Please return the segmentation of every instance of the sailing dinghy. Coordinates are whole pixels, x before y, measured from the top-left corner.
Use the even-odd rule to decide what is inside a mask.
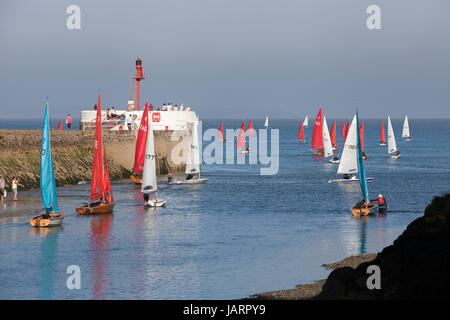
[[[224,140],[223,131],[223,121],[222,119],[221,124],[218,130],[219,142],[225,142],[226,140],[225,138]]]
[[[240,152],[241,154],[245,154],[249,152],[248,148],[245,148],[245,120],[244,120],[239,131],[237,139],[236,147],[237,149],[241,149]]]
[[[384,120],[382,120],[382,124],[380,136],[380,140],[379,145],[386,145],[385,133],[384,124]]]
[[[336,137],[336,121],[333,121],[332,127],[331,128],[330,135],[333,151],[338,150],[338,147]]]
[[[269,124],[269,120],[267,115],[266,117],[264,126],[267,128],[270,128]]]
[[[253,128],[252,121],[251,119],[249,122],[249,125],[247,131],[247,135],[251,136],[255,135],[255,132]]]
[[[297,139],[300,143],[305,144],[307,143],[307,139],[305,138],[304,131],[304,122],[300,121],[300,126],[298,135],[298,139]]]
[[[356,143],[357,159],[358,173],[363,200],[356,205],[352,207],[352,212],[353,216],[357,217],[364,216],[368,215],[372,213],[377,209],[377,203],[370,202],[367,182],[365,169],[364,165],[362,147],[360,134],[357,129],[357,145]],[[359,127],[358,111],[355,116],[356,118],[356,127]]]
[[[200,178],[200,155],[198,135],[198,117],[194,123],[192,136],[192,140],[187,159],[186,163],[185,178],[184,180],[173,180],[168,184],[195,184],[206,183],[208,180],[208,178]]]
[[[91,186],[90,197],[88,203],[80,207],[76,208],[76,212],[84,215],[106,213],[112,212],[115,204],[112,195],[108,171],[107,169],[106,156],[103,160],[104,153],[103,155],[102,132],[101,96],[99,92],[95,128],[93,161],[91,180]],[[103,171],[103,161],[105,161],[105,171]]]
[[[306,127],[308,127],[308,116],[306,116],[303,122],[303,126]]]
[[[405,118],[402,133],[402,138],[406,138],[405,141],[409,141],[412,140],[411,135],[410,137],[410,132],[408,118],[406,114]]]
[[[358,171],[357,148],[357,141],[359,134],[359,130],[357,130],[357,124],[356,115],[355,115],[349,128],[349,131],[346,139],[337,173],[338,175],[342,174],[344,176],[341,178],[328,180],[329,183],[340,182],[355,182],[359,181]],[[365,177],[366,181],[369,182],[374,180],[375,178]]]
[[[391,121],[389,115],[388,118],[388,155],[392,153],[394,154],[389,158],[396,159],[400,157],[400,153],[397,148],[396,143],[395,137]]]
[[[335,163],[339,163],[339,158],[334,156],[331,140],[326,120],[326,118],[324,115],[323,120],[323,127],[322,125],[323,130],[322,137],[323,141],[324,153],[324,157],[329,157],[333,156],[333,157],[330,161],[330,162]]]
[[[314,126],[311,144],[311,150],[318,150],[313,155],[320,156],[324,155],[323,134],[323,129],[322,112],[322,108],[320,108],[315,121]]]
[[[138,184],[142,184],[142,177],[144,162],[146,142],[147,137],[148,125],[148,102],[146,102],[145,106],[139,127],[138,132],[135,149],[135,159],[133,167],[133,172],[130,178],[134,183]]]
[[[154,145],[153,128],[152,121],[150,121],[148,128],[146,145],[145,154],[143,174],[143,180],[142,184],[141,191],[144,194],[145,206],[154,207],[160,207],[164,206],[167,201],[158,198],[157,188],[156,165]]]
[[[50,136],[48,106],[48,102],[45,107],[45,112],[42,133],[41,153],[40,176],[40,182],[41,196],[43,204],[43,208],[45,209],[45,214],[40,215],[33,218],[28,222],[34,227],[48,227],[57,226],[61,224],[64,218],[64,214],[59,213],[56,191],[55,177],[54,174],[53,161],[50,143]]]

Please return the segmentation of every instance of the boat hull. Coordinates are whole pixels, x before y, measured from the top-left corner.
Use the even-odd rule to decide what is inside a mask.
[[[328,162],[334,163],[335,164],[340,163],[340,159],[336,160],[332,159]]]
[[[359,182],[359,178],[355,177],[354,178],[348,179],[332,179],[328,181],[328,183],[332,183],[349,182]],[[375,180],[376,179],[372,177],[368,177],[366,178],[367,182],[371,182]]]
[[[380,142],[379,144],[380,146],[384,146],[388,144],[384,142]]]
[[[146,207],[151,207],[155,208],[156,207],[163,207],[165,205],[167,201],[160,199],[156,200],[148,200],[145,204]]]
[[[130,178],[135,184],[142,184],[142,178],[139,178],[134,175],[131,175]]]
[[[199,179],[181,180],[174,180],[168,184],[199,184],[206,183],[208,180],[208,178],[201,178]]]
[[[315,156],[324,156],[324,151],[323,150],[319,150],[315,152],[314,155]]]
[[[100,204],[92,207],[88,205],[82,206],[75,209],[78,214],[85,215],[97,214],[108,213],[112,212],[113,209],[115,204],[113,201],[112,203]]]
[[[365,206],[360,208],[358,208],[354,206],[352,209],[352,214],[354,217],[358,217],[365,216],[372,214],[377,210],[377,204],[373,203],[369,203]]]
[[[64,214],[54,213],[50,214],[45,214],[37,216],[29,220],[30,224],[34,227],[51,227],[58,226],[62,224],[64,218]]]
[[[400,155],[394,155],[389,158],[391,159],[397,159],[402,155],[398,154]]]

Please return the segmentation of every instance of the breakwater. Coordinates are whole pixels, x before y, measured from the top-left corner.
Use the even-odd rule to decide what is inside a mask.
[[[5,176],[7,190],[10,190],[12,177],[17,176],[24,187],[19,187],[20,191],[39,187],[40,152],[41,144],[41,130],[0,130],[0,174]],[[91,177],[93,150],[93,132],[76,130],[51,130],[51,144],[54,163],[56,185],[76,184],[81,181],[88,181]],[[136,131],[103,131],[103,143],[107,153],[110,179],[125,178],[130,176],[133,167],[136,136]],[[176,164],[171,159],[172,148],[177,145],[181,147],[181,154],[185,153],[189,144],[188,139],[189,135],[175,139],[166,132],[155,132],[155,148],[158,174],[166,174],[169,169],[175,172],[184,172],[186,163]]]

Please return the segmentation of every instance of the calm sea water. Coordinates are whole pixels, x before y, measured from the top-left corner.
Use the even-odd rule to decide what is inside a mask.
[[[350,207],[361,198],[358,184],[344,185],[326,183],[336,174],[337,166],[312,155],[308,145],[297,145],[298,121],[272,120],[271,127],[280,129],[280,169],[276,176],[259,176],[259,165],[202,165],[202,175],[210,179],[206,185],[168,186],[163,176],[159,185],[161,197],[168,201],[166,208],[144,209],[139,189],[128,180],[115,181],[112,186],[116,202],[113,214],[88,217],[76,215],[74,208],[88,197],[90,184],[57,188],[60,205],[66,216],[62,228],[40,230],[31,228],[27,221],[41,205],[39,190],[19,192],[19,202],[15,204],[9,199],[0,212],[0,299],[227,299],[240,298],[264,291],[292,288],[297,284],[325,278],[330,273],[320,266],[349,256],[377,252],[394,241],[409,223],[423,214],[423,210],[434,196],[450,191],[450,151],[448,139],[450,135],[450,121],[409,120],[413,141],[404,143],[401,138],[402,120],[393,121],[401,158],[393,161],[387,158],[387,147],[378,145],[381,120],[365,120],[365,148],[368,158],[365,163],[368,176],[377,178],[368,186],[373,198],[383,192],[391,209],[386,215],[357,219],[351,217]],[[66,267],[77,264],[81,269],[81,290],[66,289]],[[218,127],[220,120],[203,121],[203,128]],[[226,128],[239,128],[241,121],[224,121]],[[40,121],[27,124],[27,129],[40,128]],[[253,120],[255,128],[261,127],[264,120]],[[338,142],[341,149],[343,144],[338,124]],[[311,125],[305,132],[310,139],[312,131]],[[0,127],[5,128],[4,120]]]

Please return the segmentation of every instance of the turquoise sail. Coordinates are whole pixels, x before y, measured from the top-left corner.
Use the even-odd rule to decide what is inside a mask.
[[[59,212],[57,201],[55,180],[54,175],[53,162],[50,145],[50,130],[49,123],[48,106],[48,102],[45,107],[45,112],[42,133],[41,155],[40,176],[40,183],[41,195],[43,206],[46,210],[47,213],[55,213]]]
[[[356,119],[357,145],[357,160],[359,179],[362,195],[362,196],[368,204],[369,200],[369,197],[368,188],[365,170],[363,160],[363,156],[361,146],[360,132],[359,127],[360,127],[359,122],[358,112],[356,112]]]

